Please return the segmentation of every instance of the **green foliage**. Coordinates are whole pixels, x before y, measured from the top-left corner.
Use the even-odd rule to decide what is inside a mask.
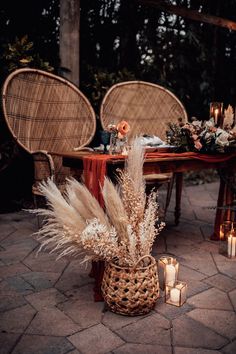
[[[14,43],[8,43],[3,54],[1,59],[5,62],[6,72],[10,72],[17,69],[17,68],[30,67],[38,68],[47,71],[52,71],[55,69],[49,65],[49,62],[45,61],[41,58],[40,58],[39,54],[34,52],[34,46],[33,42],[29,40],[27,34],[21,38],[16,38]]]

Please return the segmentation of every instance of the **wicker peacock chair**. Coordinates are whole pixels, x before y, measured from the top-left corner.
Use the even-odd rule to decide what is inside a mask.
[[[70,174],[70,170],[62,166],[62,161],[60,157],[49,153],[52,152],[59,153],[62,151],[71,151],[76,147],[82,148],[89,144],[95,134],[96,124],[95,114],[91,105],[87,99],[75,85],[63,78],[50,73],[35,69],[27,68],[19,69],[11,73],[4,82],[2,93],[2,101],[5,120],[12,135],[19,145],[32,155],[34,162],[35,181],[32,188],[34,196],[40,194],[37,187],[42,180],[48,177],[54,177],[58,186],[62,188],[65,178]]]
[[[163,87],[152,83],[140,81],[128,81],[116,84],[109,89],[102,102],[100,112],[100,118],[103,129],[106,129],[109,124],[117,124],[120,120],[125,120],[130,124],[131,128],[129,135],[130,140],[135,136],[144,135],[156,135],[165,141],[166,137],[167,122],[177,122],[178,118],[182,118],[183,122],[187,122],[187,114],[183,105],[175,95]],[[164,183],[168,183],[167,195],[164,212],[166,212],[170,200],[172,187],[175,175],[171,174],[153,174],[145,176],[147,186],[154,185],[159,186]],[[182,186],[181,184],[182,178],[179,178],[176,187],[176,205],[180,206],[181,190]],[[178,222],[179,214],[178,207],[176,209],[176,225]]]

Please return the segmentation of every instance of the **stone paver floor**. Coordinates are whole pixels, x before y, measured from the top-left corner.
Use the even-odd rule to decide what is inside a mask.
[[[236,353],[236,260],[227,258],[219,254],[217,242],[211,241],[209,237],[213,229],[214,211],[206,207],[215,206],[218,188],[217,182],[194,187],[187,187],[183,190],[181,223],[177,228],[173,224],[173,213],[174,199],[168,213],[166,228],[156,241],[153,252],[157,258],[164,253],[176,256],[180,264],[180,272],[179,279],[188,283],[188,295],[187,302],[179,308],[164,303],[163,296],[159,299],[154,310],[146,316],[128,317],[111,313],[102,302],[93,302],[93,280],[88,276],[89,270],[84,268],[78,260],[64,259],[56,261],[56,256],[43,251],[36,256],[38,242],[32,234],[37,230],[37,221],[35,217],[25,212],[20,212],[0,215],[0,354],[66,354],[101,354],[105,353],[124,354],[134,353],[139,354],[195,354]]]

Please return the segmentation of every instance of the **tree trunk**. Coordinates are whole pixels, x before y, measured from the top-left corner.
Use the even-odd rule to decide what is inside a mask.
[[[71,81],[76,85],[79,86],[79,53],[80,23],[80,0],[60,0],[60,69],[62,76],[63,76]]]

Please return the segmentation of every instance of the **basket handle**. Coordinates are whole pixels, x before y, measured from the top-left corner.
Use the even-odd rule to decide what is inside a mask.
[[[153,257],[150,255],[145,255],[140,258],[139,259],[133,267],[133,269],[137,268],[138,264],[144,259],[146,258],[150,258],[152,261]]]

